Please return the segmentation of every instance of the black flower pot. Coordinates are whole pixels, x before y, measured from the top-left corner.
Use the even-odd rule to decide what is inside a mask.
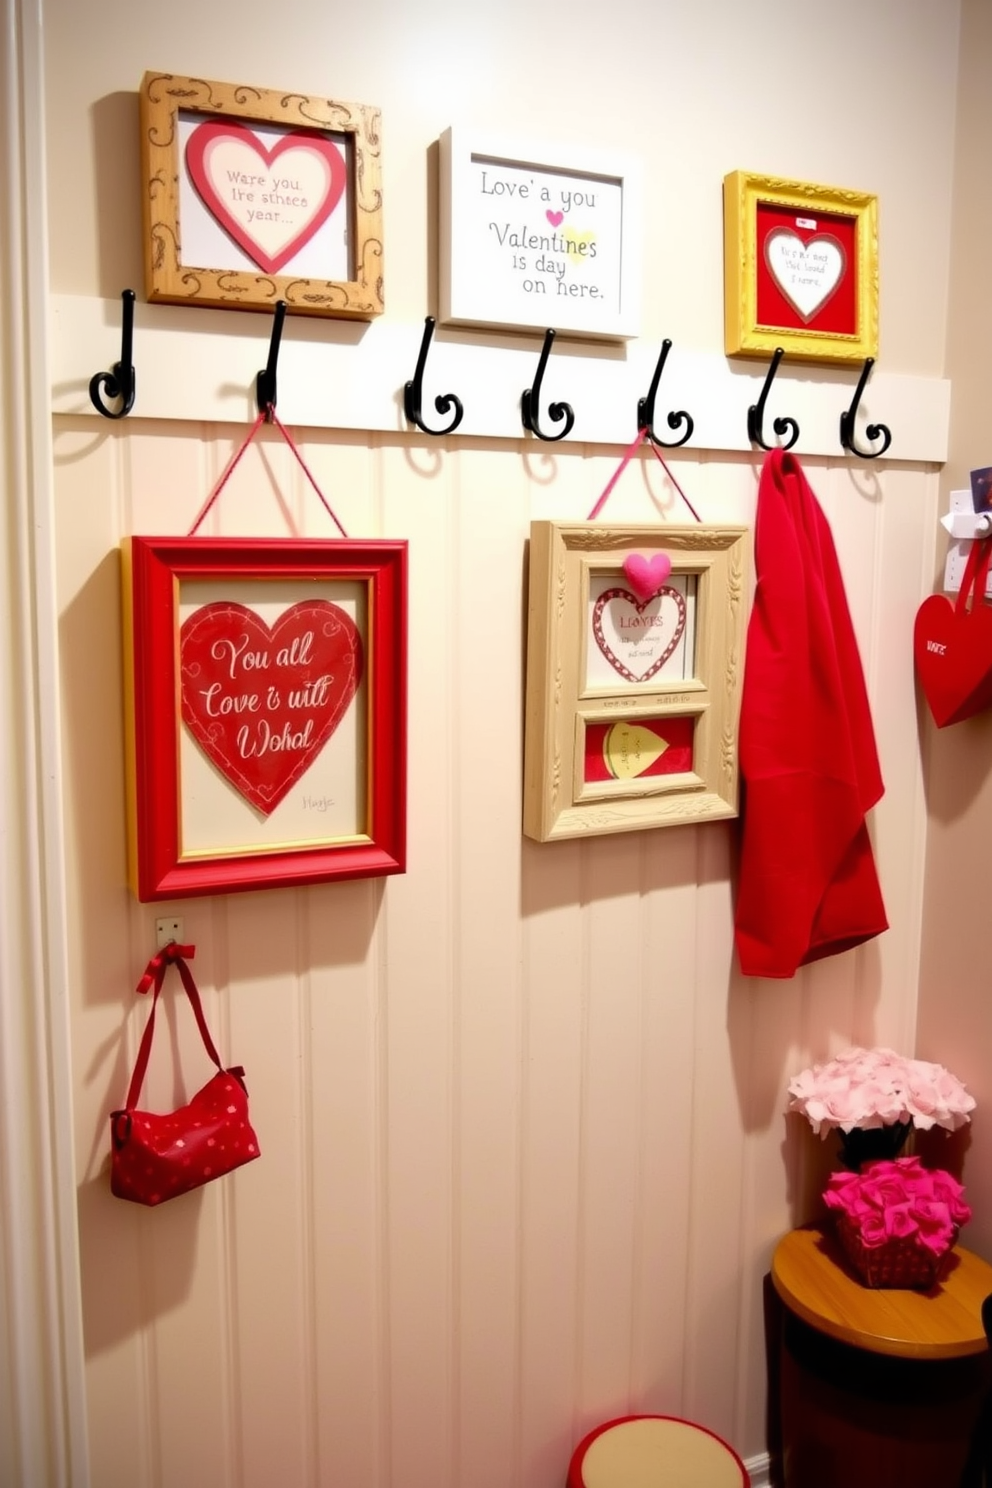
[[[893,1160],[899,1155],[912,1128],[912,1122],[901,1122],[874,1128],[853,1128],[849,1131],[838,1128],[841,1163],[856,1173],[864,1163],[876,1160]]]

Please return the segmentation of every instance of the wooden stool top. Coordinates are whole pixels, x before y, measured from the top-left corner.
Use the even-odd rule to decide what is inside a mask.
[[[815,1329],[845,1343],[880,1354],[931,1360],[960,1357],[984,1352],[988,1346],[980,1312],[983,1300],[992,1293],[992,1266],[959,1245],[955,1247],[943,1279],[929,1291],[867,1288],[852,1275],[830,1231],[808,1226],[788,1233],[779,1243],[773,1256],[771,1273],[776,1292],[792,1312]]]

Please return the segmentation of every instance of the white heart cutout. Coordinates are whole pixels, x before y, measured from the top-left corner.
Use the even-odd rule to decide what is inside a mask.
[[[775,228],[765,239],[764,252],[767,265],[779,289],[804,322],[809,322],[823,307],[837,290],[846,268],[846,258],[842,244],[833,235],[821,234],[804,243],[794,232],[784,228]]]
[[[594,603],[592,621],[593,633],[597,646],[613,670],[626,680],[634,683],[647,681],[661,671],[666,661],[673,655],[684,633],[687,619],[685,596],[675,588],[665,585],[648,602],[640,602],[628,591],[619,587],[607,588]]]

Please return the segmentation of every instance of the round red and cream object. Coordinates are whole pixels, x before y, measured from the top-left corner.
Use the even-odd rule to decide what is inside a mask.
[[[749,1477],[742,1461],[728,1444],[705,1428],[673,1417],[642,1415],[615,1419],[594,1429],[579,1444],[572,1456],[566,1488],[748,1488]]]

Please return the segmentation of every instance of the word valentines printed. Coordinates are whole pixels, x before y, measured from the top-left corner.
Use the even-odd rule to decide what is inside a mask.
[[[363,672],[362,639],[352,619],[341,607],[328,601],[307,601],[290,606],[270,627],[253,609],[226,601],[205,605],[194,612],[181,627],[180,643],[182,719],[202,751],[232,786],[261,813],[267,817],[311,765],[336,730],[358,688]]]
[[[480,167],[478,175],[479,212],[485,218],[486,246],[483,271],[506,283],[508,290],[548,302],[544,314],[554,319],[555,306],[570,300],[619,300],[620,187],[614,182],[587,182],[580,189],[572,178],[508,167]]]
[[[632,159],[576,148],[545,147],[492,140],[470,140],[455,128],[441,138],[441,243],[440,262],[442,319],[453,323],[506,325],[524,328],[555,327],[592,335],[624,337],[637,335],[640,309],[640,164]]]

